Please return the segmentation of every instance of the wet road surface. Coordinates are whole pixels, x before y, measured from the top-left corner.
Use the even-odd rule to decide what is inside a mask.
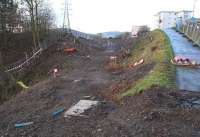
[[[200,47],[194,47],[192,43],[188,41],[188,39],[183,37],[182,35],[171,29],[166,29],[165,32],[168,36],[170,39],[175,56],[182,56],[194,59],[195,60],[200,63]],[[176,78],[177,86],[180,88],[178,89],[184,90],[200,92],[200,68],[191,68],[177,67],[176,70]]]

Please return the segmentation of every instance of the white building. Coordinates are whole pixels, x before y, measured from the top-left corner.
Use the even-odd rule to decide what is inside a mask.
[[[176,25],[176,21],[177,15],[176,17],[176,12],[172,11],[163,11],[159,12],[156,16],[157,18],[157,22],[156,20],[158,28],[162,29],[174,27]]]
[[[177,19],[184,23],[185,21],[192,18],[193,14],[193,13],[194,12],[190,11],[182,10],[184,11],[177,12]]]
[[[194,12],[190,11],[185,11],[186,10],[182,11],[163,11],[159,12],[156,16],[157,18],[157,22],[156,20],[158,28],[163,29],[169,28],[176,27],[177,23],[179,23],[177,24],[183,23],[187,20],[191,18],[192,18],[192,13]]]
[[[139,33],[144,33],[149,31],[150,30],[148,26],[132,26],[132,30],[131,33],[132,37],[138,37]]]

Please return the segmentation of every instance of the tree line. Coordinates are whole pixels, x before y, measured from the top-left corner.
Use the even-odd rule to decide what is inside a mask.
[[[49,30],[55,26],[54,21],[54,15],[52,11],[53,11],[50,7],[48,3],[48,1],[42,0],[0,0],[0,52],[0,64],[2,64],[2,49],[8,46],[8,35],[17,33],[30,32],[32,35],[32,39],[35,50],[36,49],[40,46],[40,40],[44,38],[49,32]]]

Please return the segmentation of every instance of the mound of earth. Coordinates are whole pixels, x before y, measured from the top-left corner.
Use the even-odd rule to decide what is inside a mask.
[[[199,115],[200,109],[200,93],[194,93],[183,91],[171,91],[167,89],[159,87],[153,87],[147,91],[135,96],[125,98],[119,108],[109,114],[101,126],[102,130],[99,136],[121,136],[119,135],[113,134],[117,132],[123,133],[123,136],[142,137],[196,137],[200,136],[200,131],[199,133],[200,125],[200,119]],[[115,132],[113,130],[116,128]]]

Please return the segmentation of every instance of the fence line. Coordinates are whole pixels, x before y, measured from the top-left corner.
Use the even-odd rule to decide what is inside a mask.
[[[91,40],[93,39],[94,35],[85,33],[83,32],[78,31],[74,30],[71,30],[72,35],[77,38],[82,38],[86,39]]]
[[[200,46],[200,25],[197,21],[196,23],[194,22],[189,21],[187,22],[180,27],[177,27],[177,30],[182,33],[186,36],[191,40],[197,45]]]
[[[57,28],[59,29],[53,29],[49,30],[49,31],[48,35],[44,37],[44,38],[40,43],[40,49],[37,51],[35,53],[33,49],[33,54],[29,59],[26,52],[25,56],[26,55],[25,59],[23,59],[19,61],[16,62],[7,68],[10,68],[4,72],[10,72],[17,71],[18,69],[22,70],[21,69],[32,61],[32,59],[35,59],[35,57],[40,55],[42,51],[43,50],[47,49],[50,45],[57,41],[62,39],[65,35],[67,30],[64,30],[60,28],[61,29]],[[72,34],[74,37],[88,39],[93,39],[93,35],[81,32],[74,30],[72,30]]]
[[[44,50],[45,50],[54,43],[58,41],[59,40],[60,40],[65,36],[66,32],[66,30],[61,29],[57,28],[59,29],[53,29],[49,30],[49,31],[48,35],[44,36],[42,41],[40,41],[40,50],[39,48],[36,52],[34,48],[33,51],[33,52],[31,57],[29,59],[26,52],[25,54],[27,55],[25,55],[26,57],[22,59],[21,60],[16,62],[9,66],[7,70],[4,72],[11,72],[16,71],[20,69],[21,70],[26,64],[30,64],[30,63],[35,57],[40,55],[43,49]]]
[[[31,60],[36,58],[36,56],[41,54],[42,50],[42,48],[41,48],[33,54],[30,58],[26,59],[26,61],[16,66],[5,71],[6,72],[10,72],[20,69],[22,69],[24,65],[27,65]]]

